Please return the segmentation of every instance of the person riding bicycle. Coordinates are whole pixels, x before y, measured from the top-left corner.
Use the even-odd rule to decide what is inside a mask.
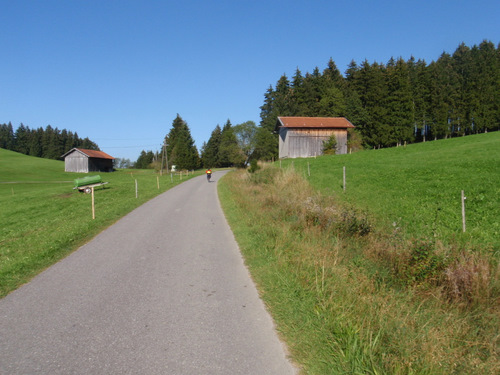
[[[209,167],[206,171],[207,176],[207,180],[209,183],[211,178],[212,172],[210,168]]]

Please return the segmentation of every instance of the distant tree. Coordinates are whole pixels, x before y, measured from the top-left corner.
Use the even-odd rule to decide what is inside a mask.
[[[292,78],[291,88],[292,90],[292,94],[294,102],[294,107],[291,112],[293,115],[300,116],[304,114],[307,110],[305,101],[304,86],[304,78],[300,70],[297,67],[295,74]]]
[[[302,88],[302,92],[303,98],[300,100],[303,104],[303,112],[299,114],[302,116],[307,116],[311,117],[318,116],[321,110],[321,105],[320,103],[324,89],[323,81],[318,67],[316,67],[312,74],[306,73],[303,84]],[[279,116],[286,116],[286,114],[281,114],[280,112]]]
[[[443,53],[437,61],[430,64],[431,79],[430,98],[430,103],[432,122],[431,128],[432,134],[435,138],[447,138],[455,132],[456,120],[456,107],[458,90],[459,84],[458,79],[452,66],[452,57],[447,53]]]
[[[115,169],[126,169],[131,168],[133,167],[133,163],[127,158],[115,158],[113,164]]]
[[[247,121],[247,122],[234,126],[233,129],[238,145],[240,149],[245,157],[244,166],[248,164],[255,150],[257,138],[256,139],[257,129],[258,131],[256,124],[252,121]]]
[[[0,145],[4,148],[32,156],[54,159],[60,159],[64,153],[75,147],[97,150],[99,150],[98,145],[87,138],[82,140],[78,137],[77,133],[73,133],[65,129],[60,130],[49,125],[44,129],[40,127],[37,129],[31,129],[27,126],[25,126],[22,122],[14,133],[12,125],[9,121],[9,124],[4,124],[0,125]]]
[[[217,125],[211,134],[210,138],[203,148],[201,155],[202,163],[204,168],[210,168],[219,167],[218,162],[218,156],[221,140],[222,131],[219,125]]]
[[[78,147],[85,149],[95,150],[99,150],[99,148],[97,144],[92,141],[87,137],[80,141]]]
[[[20,125],[15,132],[16,144],[15,150],[20,153],[25,154],[29,154],[29,128],[27,128],[21,123]]]
[[[493,43],[485,40],[478,46],[474,46],[471,50],[471,64],[469,81],[471,108],[471,127],[473,132],[484,132],[490,130],[499,130],[500,124],[500,44],[497,51]]]
[[[428,72],[427,65],[424,60],[419,60],[415,62],[415,60],[412,56],[408,62],[408,66],[410,78],[410,84],[412,92],[412,103],[414,118],[414,136],[417,141],[426,140],[429,132],[430,119],[429,112],[429,99],[430,77]]]
[[[356,131],[362,136],[364,145],[371,147],[386,147],[408,142],[462,135],[491,130],[500,130],[500,43],[496,48],[492,42],[485,41],[470,48],[462,42],[452,55],[445,52],[436,60],[429,64],[412,56],[408,61],[391,58],[386,65],[377,62],[369,63],[366,59],[360,66],[352,59],[343,77],[331,58],[321,74],[318,67],[304,75],[297,67],[291,83],[284,74],[279,79],[274,89],[272,84],[264,95],[255,156],[269,155],[278,148],[278,137],[271,137],[278,116],[297,116],[326,117],[345,116],[357,127]]]
[[[42,157],[42,137],[44,130],[40,126],[37,130],[33,129],[30,132],[29,151],[29,155],[31,156]]]
[[[152,164],[155,157],[155,154],[151,151],[147,151],[142,150],[137,160],[134,165],[134,168],[139,169],[148,169],[152,168]]]
[[[218,158],[218,165],[221,167],[227,167],[236,166],[240,167],[244,165],[245,157],[243,153],[239,147],[234,130],[229,119],[227,121],[222,130],[221,137],[221,141],[219,149]]]
[[[414,138],[415,109],[408,65],[401,57],[396,61],[393,59],[389,62],[386,69],[387,85],[387,95],[385,104],[387,112],[385,119],[388,125],[389,132],[383,146],[392,146],[406,142],[412,142]]]
[[[12,125],[10,122],[8,124],[4,124],[0,125],[0,147],[5,149],[12,150],[14,149],[15,145],[15,137]]]
[[[193,140],[187,123],[177,114],[177,116],[173,121],[171,130],[165,138],[165,141],[167,145],[167,153],[170,166],[171,165],[175,165],[180,169],[187,169],[189,170],[198,168],[200,164],[200,160],[198,152]]]
[[[256,132],[255,148],[254,151],[253,158],[260,160],[270,161],[278,159],[278,135],[267,129],[259,126]]]
[[[371,64],[365,59],[356,75],[354,86],[358,88],[357,91],[363,107],[368,115],[367,123],[358,125],[361,134],[366,145],[370,147],[382,147],[387,145],[388,140],[389,127],[386,121],[386,117],[387,109],[384,102],[387,97],[387,87],[385,79],[385,67],[377,63]]]
[[[327,68],[323,71],[323,75],[319,79],[321,83],[320,86],[320,92],[318,116],[325,117],[345,117],[346,107],[344,94],[346,86],[345,81],[337,67],[334,61],[330,58]]]

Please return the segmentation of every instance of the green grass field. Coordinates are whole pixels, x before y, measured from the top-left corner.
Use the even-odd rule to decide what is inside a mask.
[[[254,279],[294,359],[307,374],[343,373],[390,374],[497,374],[499,370],[498,258],[500,207],[500,132],[388,149],[363,151],[355,154],[281,161],[282,168],[268,168],[251,175],[243,171],[229,174],[220,181],[219,191],[226,215]],[[101,175],[109,184],[95,192],[96,219],[92,221],[91,196],[73,191],[73,180],[85,174],[65,173],[63,162],[29,157],[0,149],[0,297],[5,295],[74,250],[127,213],[158,194],[181,182],[179,175],[172,182],[169,175],[160,177],[160,189],[157,188],[157,175],[151,170],[125,170]],[[407,249],[403,240],[412,237],[444,243],[437,256],[420,257],[427,248]],[[467,232],[462,234],[460,190],[466,193]],[[353,205],[357,213],[367,212],[369,224],[375,228],[366,235],[361,234],[367,223],[351,214]],[[448,301],[451,285],[472,293]],[[419,262],[428,266],[438,258],[443,269],[422,269]],[[397,244],[383,242],[389,237],[379,234],[396,232]],[[346,189],[343,193],[342,169],[346,165]],[[439,258],[441,253],[459,259]],[[140,193],[135,198],[135,180]],[[409,275],[403,284],[396,281]],[[420,271],[426,278],[418,279]]]
[[[0,297],[5,295],[78,247],[123,216],[148,200],[185,180],[194,174],[185,177],[165,175],[159,177],[159,190],[157,176],[153,170],[121,170],[111,173],[100,173],[103,180],[109,182],[104,188],[95,188],[95,220],[92,220],[91,195],[73,191],[73,182],[75,178],[82,177],[87,174],[65,173],[63,162],[26,156],[0,148]],[[138,183],[138,196],[136,199],[135,179]]]
[[[336,155],[317,158],[286,160],[282,161],[282,168],[293,164],[295,169],[302,172],[314,187],[327,194],[332,194],[338,199],[351,204],[375,216],[377,223],[388,228],[401,227],[408,235],[419,238],[437,238],[446,242],[453,241],[495,251],[499,257],[500,245],[500,132],[491,133],[409,145],[405,147],[365,151],[348,155]],[[466,233],[462,232],[461,190],[465,191]],[[346,166],[346,190],[343,192],[343,170]]]
[[[269,165],[252,174],[244,171],[228,174],[219,182],[219,192],[224,211],[251,273],[283,339],[287,344],[292,358],[306,374],[498,374],[500,370],[499,303],[500,290],[498,258],[500,132],[391,149],[365,151],[350,155],[288,160]],[[466,191],[467,232],[462,233],[460,192]],[[343,192],[343,165],[347,170],[346,192]]]

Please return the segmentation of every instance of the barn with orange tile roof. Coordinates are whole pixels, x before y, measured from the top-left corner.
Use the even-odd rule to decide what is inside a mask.
[[[72,172],[86,173],[90,172],[111,172],[114,170],[113,165],[113,157],[101,151],[76,148],[74,148],[62,155],[65,162],[65,172]]]
[[[332,135],[335,135],[337,142],[336,154],[347,154],[347,134],[349,129],[355,127],[345,117],[289,117],[281,116],[277,118],[275,130],[279,135],[279,158],[290,158],[318,156],[323,154],[323,143],[329,139]]]

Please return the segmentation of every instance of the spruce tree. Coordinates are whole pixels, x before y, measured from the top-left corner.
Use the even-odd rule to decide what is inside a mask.
[[[387,112],[385,120],[389,126],[389,134],[387,134],[387,138],[385,146],[391,146],[405,142],[409,142],[413,141],[414,131],[414,109],[411,85],[408,65],[401,57],[396,61],[392,60],[388,63],[386,71],[388,95],[386,99],[386,104]]]
[[[21,123],[19,127],[17,129],[15,133],[16,141],[16,151],[23,154],[28,154],[29,152],[29,128],[27,128]]]
[[[172,123],[172,127],[165,139],[167,146],[167,153],[170,166],[171,165],[175,165],[180,169],[185,169],[189,170],[198,168],[199,164],[199,156],[188,126],[186,122],[178,114]]]
[[[218,164],[220,167],[243,166],[245,158],[238,145],[238,143],[231,124],[230,120],[227,121],[222,130],[221,137],[221,141],[219,149],[218,158]]]
[[[210,138],[203,149],[202,156],[202,162],[204,168],[212,168],[219,167],[218,162],[218,156],[221,140],[221,135],[222,131],[219,125],[217,125],[211,134]]]

